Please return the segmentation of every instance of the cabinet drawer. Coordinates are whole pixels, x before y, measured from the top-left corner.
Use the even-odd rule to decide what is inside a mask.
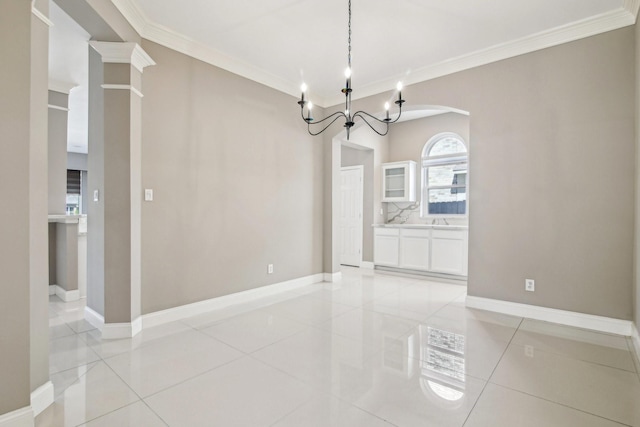
[[[400,234],[400,230],[396,228],[376,228],[374,231],[375,236],[393,236],[398,237]]]
[[[427,229],[403,229],[401,233],[402,237],[411,237],[426,238],[430,238],[430,234],[431,230]]]
[[[462,240],[466,239],[467,232],[464,230],[445,230],[434,229],[432,232],[432,238],[450,239],[457,240]]]

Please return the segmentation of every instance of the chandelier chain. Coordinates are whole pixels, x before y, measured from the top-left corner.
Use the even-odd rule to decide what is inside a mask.
[[[351,33],[352,35],[351,28],[351,0],[349,0],[348,5],[348,18],[349,16],[348,23],[348,67],[351,68]]]
[[[345,111],[337,111],[321,119],[316,120],[311,115],[312,103],[305,99],[306,84],[303,83],[301,87],[302,93],[300,100],[297,102],[301,109],[301,117],[307,124],[309,134],[315,136],[320,134],[340,118],[345,118],[346,137],[349,141],[350,131],[355,124],[355,119],[359,118],[362,121],[377,134],[383,136],[387,134],[389,130],[389,125],[398,122],[402,113],[402,104],[406,101],[402,97],[401,91],[402,87],[401,83],[398,83],[398,99],[394,102],[398,107],[398,114],[395,118],[391,118],[389,114],[389,103],[385,103],[386,117],[380,118],[361,110],[354,113],[351,109],[352,90],[351,79],[351,55],[352,49],[351,45],[352,39],[352,14],[351,9],[352,1],[348,0],[348,68],[345,72],[346,84],[341,91],[345,97]],[[322,124],[326,123],[318,132],[312,131],[311,127]],[[375,122],[381,124],[385,129],[379,130],[374,127]],[[305,106],[307,114],[305,118]]]

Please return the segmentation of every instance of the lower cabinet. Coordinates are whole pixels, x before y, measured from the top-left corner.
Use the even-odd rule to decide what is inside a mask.
[[[399,263],[399,229],[386,229],[376,228],[374,235],[374,264],[386,266],[398,267]]]
[[[412,229],[401,229],[400,248],[400,260],[399,267],[408,269],[419,270],[430,270],[429,260],[430,254],[430,230]]]
[[[379,227],[374,229],[374,264],[377,265],[412,270],[440,273],[462,276],[467,276],[468,235],[466,230],[451,230],[432,228],[389,228]]]
[[[454,230],[440,230],[432,229],[431,246],[432,253],[431,262],[431,271],[442,273],[467,276],[467,231]]]

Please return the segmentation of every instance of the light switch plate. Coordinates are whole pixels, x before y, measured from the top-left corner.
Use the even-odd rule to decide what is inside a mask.
[[[147,201],[153,201],[153,189],[145,189],[144,196],[144,200]]]
[[[98,202],[99,200],[99,190],[94,190],[93,196],[93,200],[94,202]]]

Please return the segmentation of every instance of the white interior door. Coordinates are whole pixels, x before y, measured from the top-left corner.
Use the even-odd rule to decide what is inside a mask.
[[[340,264],[360,267],[362,260],[362,240],[363,218],[363,165],[358,166],[348,167],[341,168],[341,200],[339,220],[339,224],[341,243],[340,260]]]

